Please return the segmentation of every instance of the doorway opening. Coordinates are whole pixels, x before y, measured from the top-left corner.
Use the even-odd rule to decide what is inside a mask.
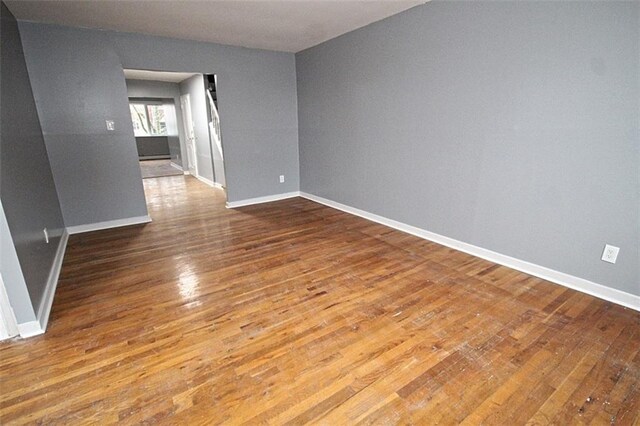
[[[151,178],[183,174],[178,127],[177,115],[174,100],[170,98],[149,98],[129,97],[129,105],[141,170],[143,178]]]
[[[180,176],[184,178],[195,178],[208,185],[224,190],[226,186],[223,150],[217,99],[217,77],[213,74],[171,72],[125,69],[124,73],[126,82],[129,106],[139,160],[143,179],[159,179]]]
[[[224,157],[222,147],[222,138],[220,128],[220,117],[218,112],[217,89],[217,76],[210,74],[205,76],[205,92],[207,95],[207,107],[210,141],[214,171],[214,182],[222,187],[226,187],[226,181],[224,165]]]

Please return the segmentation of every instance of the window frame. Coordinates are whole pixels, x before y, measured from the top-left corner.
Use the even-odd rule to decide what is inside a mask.
[[[135,135],[136,130],[133,126],[133,119],[132,121],[132,125],[134,132],[134,137],[151,137],[168,136],[166,125],[165,126],[165,134],[151,134],[152,127],[151,120],[149,116],[149,106],[164,107],[165,102],[161,99],[137,98],[128,98],[130,115],[132,105],[140,105],[144,107],[144,116],[147,126],[149,130],[149,134],[143,135]],[[166,123],[166,117],[165,119],[165,125]]]

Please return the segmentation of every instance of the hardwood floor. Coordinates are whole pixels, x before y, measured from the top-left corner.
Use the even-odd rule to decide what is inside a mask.
[[[186,176],[144,180],[152,224],[71,236],[48,330],[44,336],[0,343],[1,424],[107,424],[111,423],[230,424],[459,424],[638,424],[640,408],[640,313],[544,281],[299,198],[232,210],[225,209],[223,193]]]

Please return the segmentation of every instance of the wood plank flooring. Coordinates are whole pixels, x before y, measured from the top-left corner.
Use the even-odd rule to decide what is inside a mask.
[[[283,424],[558,424],[638,424],[640,408],[640,313],[538,279],[300,198],[231,210],[225,209],[223,194],[190,177],[178,176],[144,180],[152,224],[71,236],[47,333],[39,337],[0,343],[0,423],[5,424]]]

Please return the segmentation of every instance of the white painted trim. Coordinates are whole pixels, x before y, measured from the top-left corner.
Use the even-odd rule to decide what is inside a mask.
[[[628,293],[561,272],[479,247],[381,216],[327,199],[300,191],[300,196],[319,203],[381,224],[410,234],[469,254],[543,279],[596,297],[640,311],[640,296]]]
[[[106,229],[148,223],[152,221],[151,217],[147,215],[141,216],[107,221],[67,227],[67,231],[69,235]]]
[[[62,265],[69,235],[67,230],[65,229],[60,239],[52,267],[49,274],[45,291],[40,304],[37,315],[38,321],[43,332],[46,331],[49,317],[53,303],[55,294]]]
[[[170,162],[170,165],[175,168],[179,170],[184,172],[183,168],[180,166],[172,162]]]
[[[229,202],[225,203],[227,208],[234,208],[251,205],[264,203],[276,201],[295,197],[300,196],[300,191],[295,191],[293,192],[285,193],[259,197],[237,201]]]
[[[194,175],[197,179],[206,184],[209,186],[213,187],[215,186],[214,182],[210,180],[199,175]]]
[[[201,176],[193,176],[197,178],[197,179],[206,184],[209,186],[220,189],[224,189],[224,187],[220,184],[212,181],[208,179]]]
[[[37,321],[32,321],[20,324],[18,326],[19,333],[21,338],[28,338],[45,333],[41,326],[39,322]]]
[[[184,175],[191,175],[190,171],[186,170],[183,171]]]
[[[11,306],[1,274],[0,275],[0,341],[11,338],[19,334],[17,322],[13,309]]]

